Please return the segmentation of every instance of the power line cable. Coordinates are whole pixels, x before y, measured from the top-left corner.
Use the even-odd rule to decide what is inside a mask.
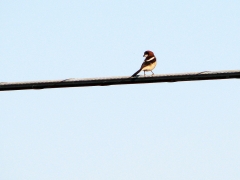
[[[240,70],[229,70],[227,71],[212,71],[194,72],[188,73],[166,74],[159,74],[152,76],[139,76],[133,77],[127,76],[117,77],[95,78],[90,78],[80,79],[74,78],[59,80],[34,81],[24,82],[0,82],[0,91],[21,90],[33,89],[35,90],[55,88],[79,87],[96,86],[122,85],[131,84],[155,83],[171,82],[191,81],[210,80],[229,79],[240,78]]]

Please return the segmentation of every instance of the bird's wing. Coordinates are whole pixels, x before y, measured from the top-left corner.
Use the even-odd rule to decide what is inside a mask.
[[[142,64],[141,68],[139,69],[142,69],[147,66],[152,65],[150,64],[155,63],[151,61],[147,62],[149,61],[144,61]]]

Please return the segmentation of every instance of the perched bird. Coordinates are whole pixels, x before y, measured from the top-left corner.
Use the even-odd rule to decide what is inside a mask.
[[[144,77],[145,75],[145,71],[151,71],[153,76],[155,74],[152,71],[155,67],[157,63],[157,60],[153,52],[148,50],[149,51],[145,51],[143,57],[145,57],[145,59],[141,66],[139,70],[132,75],[132,77],[136,76],[140,71],[144,71]]]

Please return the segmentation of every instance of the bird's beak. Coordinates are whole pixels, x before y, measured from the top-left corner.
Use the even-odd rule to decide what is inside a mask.
[[[148,55],[149,54],[144,54],[143,57],[147,57]]]

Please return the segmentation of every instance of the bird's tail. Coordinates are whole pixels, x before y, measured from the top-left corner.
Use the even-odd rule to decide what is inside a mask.
[[[140,68],[138,71],[134,73],[131,77],[133,77],[137,75],[141,70]]]

